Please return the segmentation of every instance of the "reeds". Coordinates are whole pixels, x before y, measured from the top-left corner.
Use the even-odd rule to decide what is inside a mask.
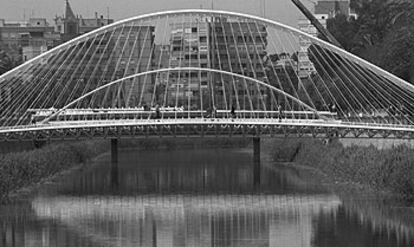
[[[88,141],[86,142],[72,143],[66,144],[48,145],[40,149],[0,155],[0,203],[6,199],[9,193],[16,190],[35,183],[39,182],[43,179],[49,177],[74,165],[82,163],[95,156],[106,151],[109,145],[105,145],[100,142]]]
[[[284,139],[276,141],[276,149],[274,157],[279,160],[284,157],[284,160],[297,162],[298,164],[317,168],[337,181],[352,182],[366,185],[379,190],[387,190],[409,198],[414,198],[414,150],[404,145],[395,146],[389,149],[378,149],[372,145],[367,147],[357,146],[344,147],[337,140],[327,144],[318,139]]]

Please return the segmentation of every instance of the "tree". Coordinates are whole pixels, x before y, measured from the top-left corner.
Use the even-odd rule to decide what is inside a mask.
[[[355,42],[354,38],[358,30],[358,26],[355,20],[356,19],[348,19],[348,17],[343,14],[339,14],[334,17],[336,18],[328,19],[327,22],[327,28],[330,32],[338,41],[344,48],[344,49],[352,52],[354,48],[355,44]]]
[[[410,0],[351,0],[351,8],[355,9],[358,16],[357,20],[348,19],[344,16],[339,14],[334,18],[327,21],[327,28],[344,47],[347,50],[387,70],[408,81],[414,82],[414,53],[412,44],[414,29],[412,23],[414,23],[414,2]]]
[[[13,61],[10,57],[5,51],[1,50],[0,51],[0,75],[8,71],[14,67],[14,65]]]

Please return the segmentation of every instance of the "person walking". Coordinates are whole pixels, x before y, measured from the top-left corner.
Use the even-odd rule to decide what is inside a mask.
[[[158,103],[155,108],[156,115],[156,119],[160,119],[161,117],[160,111],[160,107]]]
[[[213,105],[212,118],[216,118],[217,116],[217,108],[214,106]]]
[[[278,108],[278,117],[280,123],[282,121],[283,113],[282,107],[279,103]]]
[[[235,113],[235,108],[233,104],[231,107],[231,113],[230,111],[231,118],[235,118],[236,114]]]

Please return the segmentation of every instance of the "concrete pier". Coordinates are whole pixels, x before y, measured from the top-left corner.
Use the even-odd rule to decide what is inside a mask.
[[[261,169],[260,160],[260,137],[253,137],[253,179],[254,180],[253,182],[254,186],[256,186],[260,185],[260,173]]]
[[[259,161],[260,163],[260,137],[253,137],[253,157],[254,161]]]
[[[111,177],[110,181],[112,189],[113,188],[117,188],[119,184],[118,173],[119,175],[118,168],[118,139],[113,138],[112,140],[111,138]]]

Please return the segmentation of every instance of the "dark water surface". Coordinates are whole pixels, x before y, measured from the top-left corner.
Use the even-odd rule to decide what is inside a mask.
[[[61,177],[57,180],[44,185],[26,200],[0,207],[0,246],[26,246],[30,247],[69,246],[208,246],[266,246],[301,247],[311,246],[324,247],[344,246],[355,247],[414,247],[414,204],[390,201],[370,195],[334,193],[305,171],[274,164],[263,157],[260,168],[254,166],[251,151],[246,149],[199,150],[145,151],[125,150],[120,152],[118,168],[111,165],[109,156],[103,156],[94,165]]]

